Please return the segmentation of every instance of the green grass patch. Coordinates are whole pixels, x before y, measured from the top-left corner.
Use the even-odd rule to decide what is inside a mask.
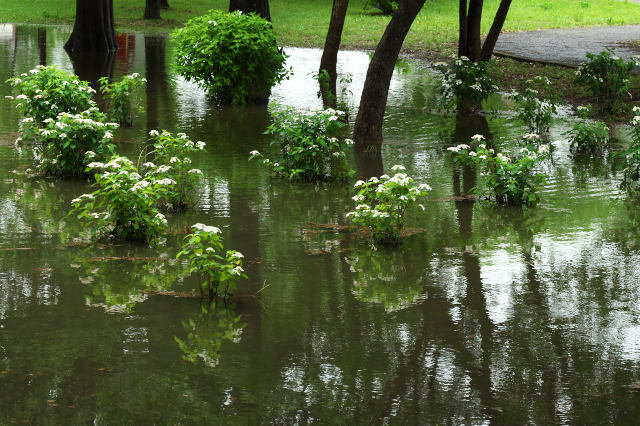
[[[640,4],[619,0],[519,0],[512,4],[504,30],[509,32],[556,28],[640,24]],[[271,0],[270,4],[274,27],[277,33],[280,45],[311,47],[323,46],[330,16],[332,2],[328,0]],[[414,23],[405,43],[405,51],[436,51],[447,53],[454,50],[458,28],[458,2],[454,0],[435,0],[426,4]],[[119,0],[113,5],[117,29],[121,31],[130,29],[168,31],[183,24],[187,20],[210,9],[228,10],[229,0],[170,0],[171,10],[163,11],[161,21],[143,21],[144,0]],[[0,21],[8,23],[55,24],[72,24],[75,16],[75,0],[32,0],[28,2],[0,0]],[[351,0],[344,28],[343,44],[346,49],[374,49],[391,17],[369,10],[364,12],[364,0]],[[487,33],[500,0],[485,0],[483,33]]]

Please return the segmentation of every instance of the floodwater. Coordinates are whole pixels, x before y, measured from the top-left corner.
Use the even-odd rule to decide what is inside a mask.
[[[71,58],[61,49],[71,29],[0,26],[0,78],[2,82],[41,64],[56,64],[93,82],[99,76],[138,72],[149,80],[139,99],[143,111],[133,126],[117,133],[118,151],[134,157],[152,129],[180,132],[207,143],[207,153],[192,159],[207,179],[200,204],[190,211],[169,213],[170,232],[164,245],[92,243],[82,225],[68,213],[71,199],[91,190],[91,182],[28,178],[20,173],[35,162],[30,146],[14,149],[20,118],[3,98],[11,92],[6,83],[0,89],[0,424],[73,425],[139,424],[144,425],[290,425],[319,424],[404,425],[637,424],[640,414],[640,275],[638,271],[640,206],[619,189],[621,176],[609,159],[571,158],[564,132],[572,127],[571,117],[560,119],[550,133],[554,159],[543,167],[550,177],[537,207],[522,210],[456,198],[476,184],[475,172],[454,168],[445,154],[448,146],[468,141],[471,134],[482,133],[499,147],[511,148],[526,130],[507,112],[478,119],[427,114],[421,109],[433,101],[432,73],[419,63],[400,60],[391,86],[381,165],[358,165],[359,176],[379,174],[400,163],[416,181],[433,186],[425,212],[408,222],[413,231],[398,249],[372,249],[356,233],[344,231],[345,213],[353,208],[351,184],[291,184],[270,178],[260,164],[247,161],[251,150],[268,152],[270,139],[263,132],[271,121],[266,107],[226,108],[216,106],[202,90],[176,76],[171,67],[171,42],[160,36],[124,33],[119,39],[122,49],[113,57]],[[221,227],[226,248],[243,252],[247,276],[232,299],[213,308],[185,295],[198,285],[196,276],[185,276],[185,265],[175,259],[185,226],[198,222]],[[273,90],[272,100],[304,109],[320,105],[310,73],[317,69],[321,52],[309,49],[286,49],[295,76]],[[370,55],[360,52],[340,52],[339,72],[352,74],[349,102],[357,104]],[[505,111],[499,100],[492,107]]]

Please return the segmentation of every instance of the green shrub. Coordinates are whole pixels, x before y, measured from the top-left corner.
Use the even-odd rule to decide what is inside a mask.
[[[373,8],[381,10],[384,14],[394,14],[402,0],[397,1],[389,0],[365,0],[364,7],[365,11]]]
[[[148,161],[142,165],[145,176],[149,176],[155,179],[169,179],[175,182],[167,191],[164,198],[161,202],[171,208],[182,208],[193,203],[202,179],[202,171],[190,167],[192,160],[187,155],[204,151],[205,143],[200,141],[195,143],[188,138],[186,134],[180,133],[175,136],[165,130],[161,133],[155,130],[149,131],[150,139],[150,145],[154,149],[144,155]]]
[[[225,285],[223,295],[228,294],[229,285],[237,291],[236,282],[242,277],[247,278],[243,273],[242,262],[243,255],[237,251],[229,250],[224,258],[218,253],[223,251],[222,239],[219,228],[198,223],[192,226],[192,232],[185,237],[186,242],[177,256],[178,258],[184,255],[188,257],[190,265],[189,272],[197,272],[200,282],[201,295],[209,299],[218,295],[218,287]]]
[[[40,128],[43,121],[48,118],[55,119],[60,112],[75,113],[87,110],[95,103],[92,95],[95,91],[84,81],[80,81],[77,76],[59,69],[55,65],[50,67],[38,66],[20,77],[7,80],[12,85],[15,96],[7,96],[11,99],[14,106],[25,118],[32,118],[28,130],[29,134],[33,134],[36,129]]]
[[[585,122],[581,123],[576,123],[571,131],[563,133],[570,136],[570,149],[575,152],[582,153],[590,152],[593,153],[600,153],[604,150],[604,145],[609,142],[608,128],[604,122]]]
[[[287,77],[290,72],[283,67],[287,56],[277,48],[276,39],[270,23],[256,14],[242,14],[242,12],[225,13],[218,10],[211,10],[206,15],[190,19],[184,27],[174,31],[172,35],[176,41],[175,55],[177,71],[189,81],[193,80],[205,88],[223,104],[266,103],[272,87]]]
[[[441,81],[439,106],[446,109],[457,109],[464,113],[473,112],[481,109],[483,101],[487,100],[489,96],[498,90],[494,76],[492,76],[490,62],[471,62],[466,56],[462,56],[455,60],[450,66],[443,62],[436,63],[435,67],[442,72]]]
[[[631,122],[632,128],[629,135],[631,138],[631,142],[628,149],[622,154],[625,155],[626,161],[626,166],[624,170],[623,185],[627,187],[628,190],[640,191],[640,115],[635,115]],[[640,107],[634,106],[633,110],[635,114],[640,114]]]
[[[73,208],[69,214],[78,213],[77,217],[84,220],[91,228],[92,235],[99,237],[106,237],[127,240],[142,240],[151,241],[159,234],[163,232],[167,222],[163,214],[158,212],[158,200],[164,199],[176,182],[167,178],[157,179],[153,176],[143,178],[138,174],[138,170],[128,158],[115,155],[108,163],[93,162],[87,165],[87,170],[104,170],[104,172],[95,174],[96,184],[101,188],[91,194],[84,194],[72,201]]]
[[[575,73],[574,83],[587,85],[590,93],[598,99],[600,109],[611,107],[620,102],[622,98],[629,95],[630,73],[638,64],[634,61],[629,61],[625,63],[623,59],[616,56],[614,49],[607,48],[598,55],[587,53],[588,62],[582,64]]]
[[[417,201],[418,197],[424,197],[430,188],[427,184],[414,185],[412,178],[401,172],[392,177],[384,175],[379,178],[374,177],[365,182],[361,180],[354,185],[358,192],[352,199],[358,203],[354,211],[348,213],[347,217],[351,220],[351,227],[357,226],[367,228],[370,232],[373,240],[385,244],[397,244],[400,240],[400,233],[404,227],[405,214],[411,205]],[[391,170],[404,170],[404,166],[396,165]],[[420,205],[423,211],[425,206]]]
[[[537,76],[532,80],[526,80],[521,94],[515,92],[509,95],[514,99],[522,104],[522,108],[519,112],[518,119],[525,123],[528,127],[530,132],[538,134],[544,132],[548,132],[553,119],[553,115],[557,112],[557,106],[558,99],[555,91],[551,91],[549,95],[540,99],[538,95],[542,90],[550,91],[551,81],[546,77]]]
[[[98,107],[93,107],[78,114],[60,113],[55,120],[49,117],[43,121],[44,128],[39,129],[37,133],[41,139],[42,144],[35,149],[39,152],[40,162],[37,167],[37,171],[46,175],[54,175],[64,177],[80,176],[84,173],[87,155],[96,161],[113,156],[114,146],[111,141],[113,136],[112,131],[118,128],[118,123],[105,123],[106,118],[104,114],[98,111]],[[34,119],[26,117],[23,122]]]
[[[124,76],[121,81],[108,84],[108,77],[103,77],[98,80],[100,83],[100,89],[108,103],[109,115],[111,119],[122,125],[131,126],[134,118],[133,114],[136,104],[135,90],[146,82],[146,78],[140,78],[139,74],[133,73],[134,74]]]
[[[337,138],[340,131],[345,125],[343,120],[344,112],[329,109],[305,112],[294,110],[289,107],[283,108],[273,102],[270,109],[274,121],[264,133],[274,135],[275,139],[270,143],[277,148],[272,154],[272,159],[263,159],[263,163],[272,169],[277,176],[290,179],[313,180],[344,180],[353,172],[348,168],[347,153],[354,142],[346,138],[342,143]],[[252,151],[250,159],[264,157],[257,151]]]
[[[533,204],[539,200],[539,188],[546,183],[546,174],[535,172],[535,167],[549,157],[549,150],[547,145],[542,145],[538,147],[535,143],[528,143],[526,147],[522,148],[518,154],[511,157],[494,151],[480,141],[485,138],[481,135],[474,135],[472,145],[476,145],[475,149],[468,145],[464,144],[448,148],[453,154],[456,165],[463,164],[476,166],[480,168],[484,186],[488,188],[490,194],[498,203],[510,205]],[[529,142],[539,139],[539,135],[529,134],[524,137]]]

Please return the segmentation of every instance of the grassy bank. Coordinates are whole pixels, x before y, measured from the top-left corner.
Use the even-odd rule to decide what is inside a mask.
[[[622,0],[520,0],[513,3],[503,30],[508,32],[543,29],[614,25],[640,24],[640,5]],[[270,0],[273,23],[281,45],[308,47],[319,47],[324,42],[332,5],[331,0]],[[428,0],[414,23],[405,43],[405,49],[411,51],[448,52],[453,50],[458,27],[457,0]],[[209,9],[228,9],[229,0],[169,0],[172,9],[162,12],[163,19],[159,21],[143,21],[144,0],[119,0],[113,5],[117,30],[139,29],[167,31],[183,24],[187,19],[202,14]],[[0,0],[0,21],[8,23],[57,24],[72,24],[75,16],[75,0],[33,0],[26,2],[11,0]],[[371,11],[363,11],[363,0],[351,0],[345,24],[343,37],[344,49],[370,49],[375,47],[391,17]],[[500,0],[486,0],[482,32],[487,33]]]

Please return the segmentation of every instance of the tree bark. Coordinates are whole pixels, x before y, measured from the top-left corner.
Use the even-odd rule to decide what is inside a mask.
[[[118,48],[114,26],[113,9],[113,0],[76,0],[76,17],[73,31],[69,39],[63,47],[68,51],[104,51],[117,50]]]
[[[46,28],[39,28],[37,29],[38,35],[38,40],[39,56],[40,60],[39,61],[40,65],[45,66],[46,66]]]
[[[459,7],[459,36],[458,53],[458,57],[467,56],[467,31],[468,33],[467,24],[467,0],[460,0]]]
[[[507,17],[512,0],[501,0],[499,7],[488,35],[484,42],[480,55],[480,61],[486,61],[491,58],[494,48]]]
[[[255,12],[268,21],[271,22],[271,18],[270,13],[269,4],[268,0],[230,0],[229,13],[236,11],[240,11],[244,13],[250,13]]]
[[[161,5],[160,5],[162,9],[170,9],[170,4],[169,6],[168,0],[161,0]]]
[[[397,58],[405,38],[414,20],[424,4],[426,0],[403,0],[387,27],[377,47],[368,69],[354,130],[354,137],[355,147],[360,149],[370,146],[380,147],[383,141],[382,132],[382,127],[390,82]]]
[[[330,79],[328,87],[321,83],[320,88],[323,100],[323,106],[336,109],[337,99],[337,59],[344,23],[349,2],[349,0],[334,0],[330,22],[323,53],[321,60],[319,71],[325,70],[328,72]],[[329,96],[329,92],[334,96]]]
[[[161,19],[160,13],[161,7],[161,0],[145,0],[145,9],[143,19],[148,20],[154,20]]]
[[[481,29],[481,20],[482,16],[483,0],[470,0],[468,11],[467,20],[467,56],[471,61],[475,62],[479,61],[481,49],[481,37],[480,33]]]

